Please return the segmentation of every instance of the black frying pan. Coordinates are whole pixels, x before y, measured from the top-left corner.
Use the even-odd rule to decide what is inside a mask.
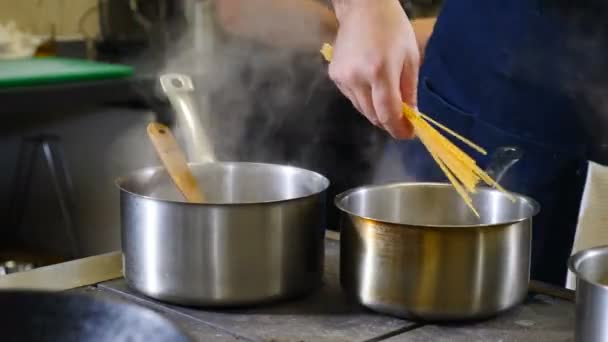
[[[188,337],[183,333],[171,322],[153,311],[137,305],[80,294],[58,293],[31,291],[0,291],[0,340],[8,342],[17,341],[34,341],[38,342],[53,341],[70,342],[74,341],[99,342],[120,342],[124,341],[135,342],[141,341],[150,342],[164,341],[179,342],[189,341]]]

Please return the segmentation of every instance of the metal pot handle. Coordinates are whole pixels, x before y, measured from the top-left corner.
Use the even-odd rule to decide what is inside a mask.
[[[490,161],[485,171],[488,175],[494,179],[499,184],[501,180],[510,168],[520,160],[523,156],[523,152],[520,148],[513,146],[504,146],[496,149],[491,156]]]
[[[189,76],[171,73],[160,76],[161,87],[168,98],[175,113],[176,117],[177,130],[183,138],[184,148],[190,162],[212,162],[216,159],[211,142],[207,133],[204,129],[201,121],[208,123],[208,115],[202,116],[197,110],[195,102],[192,96],[194,89],[192,81]]]

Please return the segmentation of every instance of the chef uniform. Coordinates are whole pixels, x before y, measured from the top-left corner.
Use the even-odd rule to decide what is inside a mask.
[[[587,9],[581,9],[574,2],[530,0],[489,1],[485,0],[446,0],[428,44],[419,80],[418,106],[420,110],[492,152],[501,147],[517,147],[524,155],[507,173],[501,182],[507,189],[529,195],[541,204],[541,212],[534,220],[531,278],[563,286],[566,278],[566,263],[571,251],[580,201],[585,180],[589,146],[585,126],[586,107],[581,99],[584,89],[579,89],[581,72],[592,75],[594,71],[580,65],[596,59],[585,54],[577,39],[586,30],[596,30],[589,23],[600,23],[595,16],[602,4],[585,1]],[[419,181],[446,181],[445,177],[419,141],[393,141],[409,177]],[[488,164],[489,157],[480,155],[466,146],[459,146],[476,159],[482,168]]]

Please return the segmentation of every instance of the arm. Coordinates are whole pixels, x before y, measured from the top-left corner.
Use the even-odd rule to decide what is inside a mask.
[[[359,111],[365,115],[370,122],[386,130],[395,138],[410,138],[414,135],[412,126],[401,113],[402,101],[416,107],[418,71],[420,64],[420,54],[415,33],[409,20],[398,0],[333,0],[334,7],[339,24],[339,29],[334,46],[333,57],[329,69],[330,76],[341,90]]]
[[[264,42],[268,44],[316,50],[324,42],[333,42],[338,29],[337,19],[333,11],[314,0],[216,0],[219,22],[225,30],[233,34]],[[413,19],[412,24],[419,47],[422,53],[431,34],[435,23],[436,18]],[[288,13],[299,13],[299,18],[295,23],[290,20],[284,20]],[[276,21],[276,17],[283,18],[283,21]]]
[[[218,17],[221,26],[227,31],[233,34],[272,45],[303,50],[317,51],[324,41],[332,41],[337,31],[337,21],[331,9],[315,0],[215,0]]]
[[[414,21],[414,28],[397,0],[332,0],[336,15],[328,8],[313,0],[216,0],[219,20],[223,27],[231,33],[278,46],[316,51],[323,42],[333,41],[340,22],[340,30],[334,44],[334,58],[330,66],[330,75],[342,93],[350,99],[354,106],[374,124],[385,129],[395,138],[410,138],[413,134],[411,124],[401,115],[401,102],[405,101],[412,106],[416,105],[417,78],[421,52],[418,47],[424,48],[434,26],[434,19],[423,19]]]

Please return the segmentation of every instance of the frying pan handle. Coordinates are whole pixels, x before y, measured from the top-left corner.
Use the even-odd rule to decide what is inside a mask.
[[[177,130],[182,135],[184,148],[190,162],[212,162],[216,159],[211,142],[203,126],[202,122],[209,123],[207,112],[199,113],[193,98],[194,88],[192,81],[188,76],[180,74],[165,74],[160,77],[160,84],[165,94],[168,98],[174,111],[176,116]]]
[[[523,156],[523,152],[520,148],[513,146],[504,146],[498,148],[494,151],[492,155],[489,163],[485,171],[491,177],[499,184],[501,180],[510,168],[520,160]]]

